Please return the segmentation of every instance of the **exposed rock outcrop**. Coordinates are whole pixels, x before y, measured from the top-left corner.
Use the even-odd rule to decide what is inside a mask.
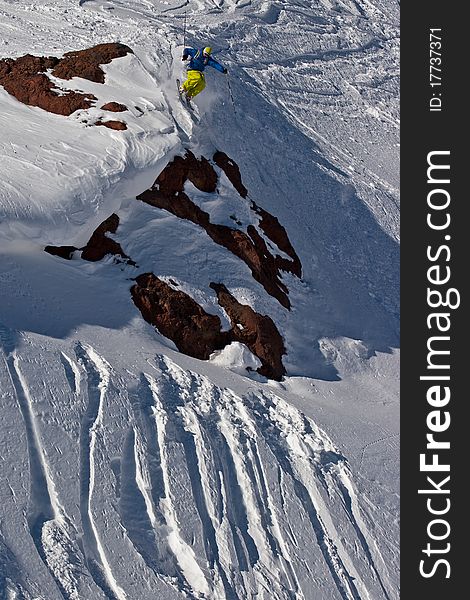
[[[175,289],[151,273],[146,273],[136,277],[136,283],[131,289],[132,298],[145,320],[156,327],[161,334],[172,340],[181,352],[199,359],[207,360],[214,351],[222,349],[229,344],[235,341],[245,344],[259,359],[262,364],[257,372],[269,378],[280,380],[285,373],[281,358],[285,352],[283,340],[274,323],[269,317],[258,314],[251,307],[241,304],[232,296],[224,285],[212,283],[211,287],[217,293],[218,301],[228,314],[232,324],[230,331],[223,331],[219,317],[206,313],[198,303],[185,293]]]
[[[202,307],[185,292],[175,289],[177,284],[164,282],[152,273],[144,273],[136,278],[131,290],[132,299],[146,321],[155,326],[160,333],[174,342],[179,351],[202,360],[207,360],[214,351],[221,350],[234,341],[246,345],[261,362],[258,372],[262,375],[280,381],[285,373],[282,358],[286,351],[282,337],[270,316],[257,314],[251,307],[240,303],[222,283],[211,283],[210,287],[216,292],[219,305],[226,311],[231,323],[231,329],[223,332],[220,317],[206,313]],[[227,248],[246,263],[251,269],[254,277],[275,297],[286,307],[290,306],[286,287],[279,279],[279,257],[271,254],[264,238],[254,225],[249,225],[246,232],[210,222],[210,216],[193,202],[184,191],[185,182],[189,180],[200,190],[211,193],[216,190],[218,181],[217,173],[206,158],[197,159],[191,152],[184,157],[177,157],[162,171],[152,188],[140,195],[139,199],[201,226],[215,242]],[[99,261],[107,255],[116,255],[130,264],[136,265],[123,251],[120,245],[107,234],[117,232],[119,217],[113,214],[96,229],[85,247],[79,249],[72,246],[46,247],[46,252],[70,259],[76,250],[81,250],[83,259],[90,261]],[[285,232],[277,219],[253,203],[252,208],[261,217],[260,228],[271,239],[289,256],[297,257]],[[290,265],[291,261],[284,259]]]
[[[107,103],[102,106],[101,107],[102,110],[106,110],[112,112],[124,112],[128,110],[127,106],[123,104],[116,102],[112,101]]]
[[[127,130],[127,125],[124,123],[120,121],[114,120],[110,120],[104,121],[100,120],[95,123],[96,126],[104,126],[110,129],[122,131],[123,130]]]
[[[261,218],[259,226],[267,237],[277,245],[279,249],[288,255],[292,260],[292,262],[280,256],[276,256],[276,262],[280,270],[291,272],[301,278],[301,263],[289,239],[285,228],[280,224],[278,219],[252,201],[251,207]],[[244,199],[248,196],[248,189],[243,185],[239,167],[236,163],[223,152],[217,151],[213,157],[214,162],[222,169],[234,187]]]
[[[167,197],[174,196],[183,191],[185,182],[188,180],[199,189],[204,192],[211,193],[215,191],[218,179],[217,174],[207,159],[203,157],[197,159],[192,152],[188,151],[184,157],[176,156],[173,161],[165,167],[158,177],[152,189],[157,188],[161,193]]]
[[[119,217],[113,213],[110,217],[100,224],[94,232],[86,245],[82,250],[82,258],[89,261],[98,261],[102,259],[107,255],[112,255],[119,256],[124,259],[131,260],[123,251],[119,243],[109,237],[106,233],[116,233],[119,223]]]
[[[291,243],[285,229],[280,223],[278,219],[252,201],[252,208],[261,218],[259,226],[268,238],[276,244],[278,248],[290,257],[291,261],[276,254],[275,260],[276,264],[279,269],[292,273],[300,278],[302,274],[302,268],[300,260]]]
[[[79,248],[72,246],[46,246],[44,250],[50,254],[59,256],[66,259],[71,259],[74,252],[78,249],[82,251],[81,257],[85,260],[93,262],[99,261],[107,255],[113,255],[119,257],[129,264],[135,265],[135,262],[130,259],[123,251],[119,243],[109,237],[106,233],[116,233],[119,223],[119,218],[116,214],[112,214],[109,218],[99,225],[92,235],[86,246]]]
[[[117,43],[99,45],[85,50],[66,53],[62,59],[55,57],[37,57],[29,54],[15,59],[8,58],[0,60],[0,83],[7,92],[26,105],[35,106],[52,113],[67,116],[78,110],[90,108],[97,99],[91,94],[86,94],[64,89],[57,90],[57,84],[50,79],[47,72],[51,71],[53,76],[62,79],[70,79],[74,77],[81,77],[95,82],[104,83],[105,75],[100,65],[109,63],[115,58],[121,57],[133,51],[127,46]]]
[[[59,256],[61,258],[69,260],[72,259],[73,253],[79,249],[74,246],[52,246],[48,245],[43,249],[48,253],[55,256]]]
[[[219,304],[223,308],[231,320],[233,341],[237,341],[246,345],[254,355],[258,357],[262,364],[258,371],[262,375],[279,381],[286,372],[282,362],[282,357],[286,352],[283,340],[276,326],[270,317],[255,312],[251,307],[238,302],[223,284],[211,283],[210,287],[216,292]]]
[[[161,334],[172,340],[181,352],[199,359],[207,360],[212,353],[225,347],[231,340],[231,332],[223,332],[220,320],[218,316],[208,314],[189,296],[183,292],[175,289],[151,273],[146,273],[136,277],[136,283],[131,289],[132,299],[141,312],[145,320],[156,327]]]
[[[0,83],[7,92],[26,105],[35,106],[52,113],[67,116],[78,110],[90,108],[96,98],[90,94],[84,94],[72,91],[60,91],[60,95],[55,90],[57,85],[51,81],[45,72],[57,65],[60,59],[43,57],[37,57],[30,55],[26,55],[17,59],[5,59],[0,62]]]
[[[127,46],[120,43],[104,43],[84,50],[67,52],[54,68],[52,73],[55,77],[66,80],[70,80],[74,77],[80,77],[98,83],[105,83],[105,74],[100,65],[108,64],[114,59],[126,56],[128,54],[134,52]]]
[[[217,151],[213,156],[214,161],[224,172],[234,187],[243,198],[246,198],[248,194],[247,188],[243,185],[240,172],[238,165],[223,152]]]
[[[216,243],[226,248],[246,263],[250,269],[255,280],[259,282],[269,294],[276,298],[284,307],[290,308],[287,286],[281,281],[280,269],[294,271],[288,261],[270,253],[265,242],[254,226],[250,225],[245,232],[222,225],[211,223],[209,214],[194,204],[184,191],[185,180],[191,181],[199,190],[206,192],[215,192],[218,179],[216,171],[205,158],[197,159],[190,151],[183,157],[176,157],[160,174],[152,187],[137,197],[141,201],[166,210],[178,217],[189,220],[201,226]],[[278,237],[283,238],[279,232]],[[283,229],[287,241],[287,235]],[[288,268],[282,268],[287,264]]]

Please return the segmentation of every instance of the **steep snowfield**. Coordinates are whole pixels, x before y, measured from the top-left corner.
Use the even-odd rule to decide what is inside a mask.
[[[398,598],[398,254],[398,6],[389,1],[180,1],[42,0],[34,4],[0,0],[0,57],[55,55],[109,41],[125,42],[135,52],[104,66],[106,84],[75,78],[60,86],[97,95],[97,107],[114,100],[130,109],[115,116],[96,107],[65,117],[21,104],[0,86],[0,352],[1,436],[0,597],[49,600],[179,598],[373,600]],[[134,199],[151,186],[166,164],[186,149],[209,158],[219,149],[236,161],[250,197],[244,202],[221,171],[218,193],[207,194],[188,184],[184,191],[219,224],[254,223],[250,199],[280,219],[303,265],[302,279],[284,273],[293,310],[287,311],[256,282],[243,262],[210,239],[198,226]],[[285,339],[287,377],[279,384],[252,373],[259,363],[246,347],[235,342],[206,362],[187,357],[143,320],[128,292],[138,273],[151,272],[175,283],[228,328],[228,318],[208,284],[222,282],[239,301],[272,318]],[[186,43],[212,45],[219,60],[228,67],[234,107],[224,75],[209,71],[207,89],[197,101],[201,121],[198,125],[178,100],[174,79],[182,74],[181,52],[186,11]],[[115,238],[138,266],[118,264],[110,257],[92,264],[76,255],[70,262],[42,252],[46,244],[83,246],[97,226],[113,212],[121,221]],[[92,125],[100,117],[120,119],[129,127],[123,132]]]

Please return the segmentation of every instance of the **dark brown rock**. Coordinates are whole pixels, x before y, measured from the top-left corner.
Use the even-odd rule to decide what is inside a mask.
[[[114,120],[102,121],[100,120],[95,123],[96,126],[104,126],[111,129],[116,130],[122,131],[123,130],[127,130],[127,125],[124,123],[120,121]]]
[[[58,256],[64,259],[70,260],[72,258],[73,254],[77,249],[76,247],[72,246],[45,246],[44,251],[52,255]]]
[[[0,61],[0,83],[8,93],[24,104],[41,108],[49,112],[66,116],[80,109],[89,109],[96,98],[90,94],[83,94],[71,91],[61,92],[61,96],[53,90],[57,87],[44,72],[56,65],[59,59],[48,57],[38,57],[26,55],[15,60],[7,59]]]
[[[165,167],[158,177],[152,189],[157,188],[164,195],[168,197],[183,191],[185,182],[189,180],[199,189],[204,192],[212,193],[216,190],[217,180],[217,174],[206,158],[197,159],[192,152],[188,151],[184,157],[178,156],[170,163]]]
[[[96,100],[95,96],[68,90],[55,91],[57,85],[50,80],[47,74],[47,70],[52,70],[53,75],[61,79],[70,79],[74,77],[82,77],[96,82],[105,83],[105,74],[99,65],[109,63],[115,58],[123,56],[133,51],[127,46],[117,43],[99,45],[89,49],[65,54],[62,59],[54,57],[37,57],[29,54],[15,59],[6,59],[0,60],[0,83],[7,92],[26,105],[35,106],[52,113],[67,116],[78,110],[90,108]]]
[[[106,233],[116,233],[119,223],[119,219],[116,214],[112,214],[109,218],[99,225],[92,235],[85,247],[81,248],[77,248],[73,246],[46,246],[44,250],[49,253],[67,259],[71,259],[74,251],[78,250],[82,251],[81,257],[85,260],[93,262],[99,261],[107,255],[112,255],[120,257],[129,264],[135,265],[135,262],[130,259],[123,251],[119,243],[108,237]]]
[[[203,227],[214,242],[226,248],[246,263],[249,267],[255,280],[261,284],[269,294],[276,298],[285,308],[290,308],[287,288],[281,280],[276,258],[270,253],[264,241],[253,226],[248,227],[247,233],[224,225],[214,224],[210,222],[209,214],[193,203],[184,190],[185,181],[189,179],[197,187],[203,191],[211,192],[215,191],[217,184],[217,174],[206,159],[197,160],[192,153],[188,153],[184,158],[179,156],[166,166],[155,182],[152,188],[139,195],[138,199],[156,207],[164,209],[181,218],[186,219]]]
[[[215,242],[231,251],[235,255],[245,262],[251,271],[253,278],[261,284],[268,293],[279,301],[281,305],[290,310],[290,302],[288,296],[288,290],[286,286],[282,281],[273,256],[270,254],[264,241],[253,226],[248,226],[247,231],[248,235],[242,231],[222,225],[210,224],[206,230],[210,236]]]
[[[136,283],[131,289],[132,299],[141,312],[145,320],[156,327],[161,334],[172,340],[180,351],[195,358],[207,360],[214,351],[224,348],[231,340],[230,332],[222,332],[221,322],[219,317],[207,313],[189,296],[183,292],[174,289],[151,273],[141,274],[136,279]]]
[[[200,305],[184,292],[175,289],[150,272],[137,276],[135,285],[131,289],[131,295],[134,302],[147,322],[155,326],[160,333],[174,342],[180,352],[202,360],[207,360],[214,351],[221,350],[229,344],[235,341],[245,344],[259,359],[262,364],[257,372],[269,378],[280,380],[285,373],[281,358],[285,353],[283,341],[274,323],[269,317],[258,314],[248,306],[240,304],[229,292],[223,284],[211,283],[211,288],[216,291],[219,304],[225,309],[232,323],[232,330],[223,332],[219,317],[205,312]]]
[[[58,78],[68,80],[74,77],[79,77],[90,80],[97,83],[105,83],[105,74],[100,65],[108,64],[113,60],[134,52],[127,46],[120,43],[104,43],[84,50],[68,52],[64,56],[53,70],[53,75]]]
[[[183,192],[178,192],[173,196],[168,196],[160,191],[153,188],[140,194],[137,198],[142,201],[158,208],[164,209],[180,218],[188,220],[205,228],[209,227],[209,215],[192,202],[188,196]]]
[[[188,169],[188,173],[187,177],[191,183],[200,190],[204,192],[211,193],[215,192],[218,180],[218,177],[216,172],[211,165],[208,160],[203,157],[196,159],[192,153],[188,153],[189,159],[187,157]]]
[[[292,261],[276,255],[276,263],[279,269],[290,272],[301,278],[302,269],[301,262],[292,245],[285,229],[280,223],[278,219],[252,201],[252,208],[261,218],[259,226],[268,238],[276,244],[278,248],[290,257]]]
[[[213,157],[214,162],[222,169],[234,187],[243,198],[246,198],[248,194],[247,188],[243,185],[240,172],[238,165],[223,152],[217,151]]]
[[[127,106],[123,104],[116,102],[112,101],[105,104],[101,107],[102,110],[106,110],[112,112],[123,112],[128,110]]]
[[[279,249],[288,255],[292,260],[292,262],[280,256],[276,256],[276,264],[279,269],[290,272],[301,278],[302,270],[300,260],[291,244],[286,231],[284,227],[280,224],[278,219],[252,201],[252,208],[261,218],[259,226],[267,237],[277,245]],[[247,188],[243,185],[239,168],[235,161],[229,157],[224,152],[218,151],[213,156],[214,162],[222,169],[234,187],[243,198],[246,198],[248,194]]]
[[[210,283],[210,287],[216,292],[219,304],[229,316],[232,326],[231,334],[233,341],[237,341],[246,345],[254,355],[258,357],[262,364],[257,371],[266,377],[280,381],[286,372],[282,362],[282,357],[286,352],[283,340],[276,326],[270,317],[258,314],[252,308],[237,301],[223,284]]]
[[[116,233],[119,223],[119,218],[116,214],[112,214],[109,218],[102,222],[92,235],[86,246],[82,249],[82,258],[89,261],[99,261],[109,254],[119,256],[124,259],[130,264],[135,264],[123,251],[119,243],[107,236],[108,233]]]

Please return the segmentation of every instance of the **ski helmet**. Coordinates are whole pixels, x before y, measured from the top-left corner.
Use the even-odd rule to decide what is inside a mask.
[[[210,47],[205,47],[203,51],[203,54],[207,56],[210,56],[212,52],[212,48]]]

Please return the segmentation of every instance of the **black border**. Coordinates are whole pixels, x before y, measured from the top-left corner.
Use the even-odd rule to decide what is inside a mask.
[[[466,46],[470,38],[462,11],[464,7],[450,2],[430,0],[422,4],[410,3],[401,6],[401,269],[402,277],[401,406],[401,599],[416,600],[420,598],[447,600],[466,596],[466,538],[470,533],[469,520],[463,512],[466,501],[466,441],[470,439],[465,418],[468,399],[465,383],[465,373],[470,371],[470,362],[465,347],[466,332],[470,329],[465,320],[467,260],[465,212],[470,203],[469,195],[463,184],[466,171],[466,155],[470,153],[464,146],[470,131],[466,104],[470,103],[464,92],[469,72]],[[451,424],[447,437],[451,442],[451,449],[447,453],[451,466],[451,509],[446,516],[451,526],[450,551],[446,556],[451,566],[450,578],[445,578],[446,569],[440,567],[432,578],[426,579],[419,574],[419,565],[427,539],[426,527],[429,521],[425,497],[417,493],[426,477],[419,471],[419,454],[425,451],[427,427],[426,418],[430,408],[426,401],[426,390],[429,384],[418,379],[425,373],[427,353],[426,343],[430,334],[426,324],[428,309],[426,298],[428,261],[425,253],[428,244],[435,244],[441,233],[432,232],[426,225],[428,184],[426,175],[428,151],[450,150],[450,165],[451,220],[450,233],[452,285],[461,292],[461,306],[451,311],[450,350],[451,400],[448,408],[451,414]],[[433,92],[429,84],[429,28],[442,28],[442,111],[429,111],[429,100]]]

